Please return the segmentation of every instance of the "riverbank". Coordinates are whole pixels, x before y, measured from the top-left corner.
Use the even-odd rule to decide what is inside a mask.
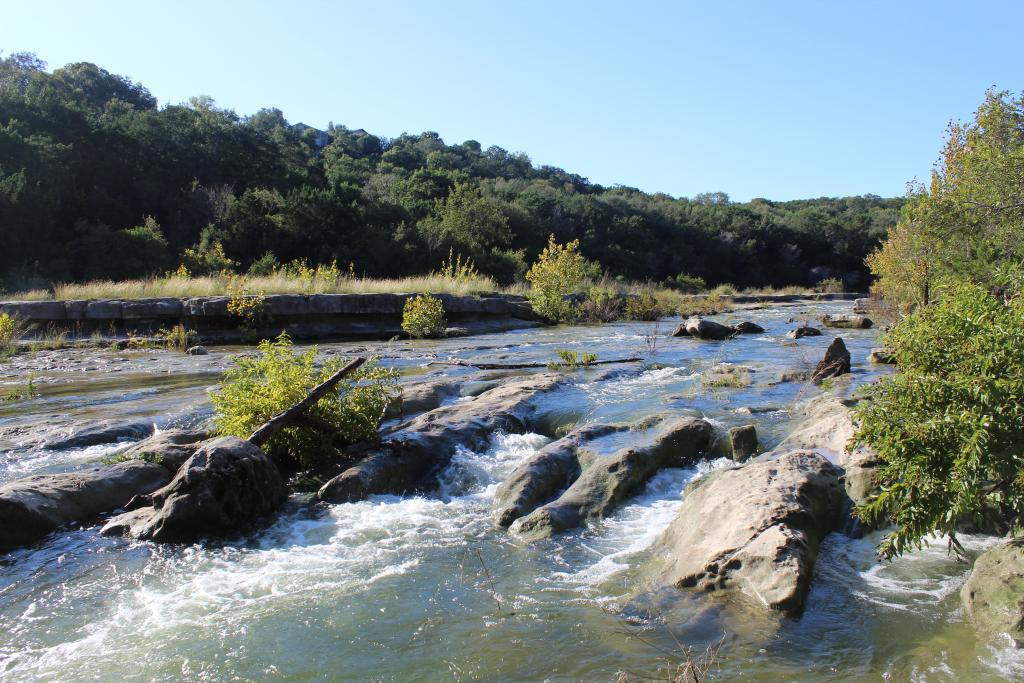
[[[27,341],[60,335],[71,341],[91,339],[106,341],[149,335],[178,326],[195,333],[195,343],[212,344],[237,343],[251,338],[272,337],[284,330],[296,340],[386,340],[403,334],[401,323],[404,303],[413,293],[355,293],[347,294],[277,294],[240,297],[254,305],[257,314],[246,317],[233,312],[232,301],[239,297],[215,296],[183,298],[170,297],[119,299],[26,301],[0,301],[0,312],[18,320]],[[486,291],[477,295],[439,294],[453,335],[484,334],[538,326],[538,319],[525,296]],[[715,306],[723,310],[774,304],[780,305],[853,300],[866,296],[858,293],[827,293],[823,294],[800,294],[724,295],[713,298]],[[709,294],[681,297],[681,308],[706,306]]]

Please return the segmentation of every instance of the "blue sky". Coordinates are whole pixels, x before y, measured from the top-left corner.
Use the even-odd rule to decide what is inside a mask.
[[[292,121],[323,127],[330,121],[388,136],[434,129],[449,143],[470,139],[528,153],[535,162],[556,165],[604,184],[621,184],[683,196],[721,189],[738,201],[758,197],[786,199],[871,193],[887,196],[903,194],[907,180],[926,177],[940,150],[947,121],[969,117],[990,85],[1020,91],[1024,62],[1020,41],[1024,3],[1016,2],[554,2],[263,2],[114,2],[5,2],[0,32],[3,52],[34,51],[53,68],[75,61],[89,61],[145,84],[164,105],[203,93],[243,115],[275,105]]]

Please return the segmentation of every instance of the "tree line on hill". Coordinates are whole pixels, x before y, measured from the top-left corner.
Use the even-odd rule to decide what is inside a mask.
[[[827,277],[841,277],[854,289],[868,284],[864,259],[897,219],[903,199],[868,196],[777,202],[761,199],[735,204],[722,192],[681,199],[622,186],[605,187],[556,167],[534,165],[528,156],[471,140],[451,146],[433,132],[387,138],[331,124],[327,132],[287,121],[279,109],[265,109],[244,118],[204,97],[162,107],[144,86],[89,63],[74,63],[50,72],[34,54],[16,53],[0,60],[0,288],[14,289],[81,280],[138,278],[171,270],[188,255],[194,264],[259,271],[300,258],[312,263],[352,264],[355,273],[381,277],[429,273],[451,252],[473,259],[480,271],[505,284],[519,278],[552,235],[561,243],[579,239],[582,253],[612,276],[689,285],[696,276],[712,285],[726,281],[738,286],[812,284]]]

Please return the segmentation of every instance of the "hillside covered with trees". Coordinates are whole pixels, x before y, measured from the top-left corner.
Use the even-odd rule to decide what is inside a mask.
[[[472,141],[449,145],[432,131],[390,139],[332,124],[326,132],[288,121],[279,109],[265,109],[244,118],[204,97],[161,108],[145,86],[86,62],[49,71],[34,55],[21,53],[0,59],[0,290],[44,286],[52,282],[143,277],[175,268],[189,254],[195,264],[260,270],[297,259],[351,264],[358,274],[390,277],[430,272],[451,252],[472,258],[480,271],[503,283],[518,279],[553,234],[560,243],[579,239],[582,253],[613,275],[635,280],[672,281],[682,274],[743,286],[809,284],[838,275],[851,289],[867,286],[864,259],[896,221],[903,200],[871,196],[779,202],[762,199],[733,204],[724,193],[706,193],[687,200],[622,186],[604,187],[560,168],[534,165],[527,155]]]

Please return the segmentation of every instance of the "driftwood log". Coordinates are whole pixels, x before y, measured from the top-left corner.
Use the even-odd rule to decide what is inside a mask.
[[[472,367],[485,370],[501,370],[547,368],[551,363],[522,363],[518,364],[512,363],[484,363],[455,360],[450,361],[432,361],[427,365],[444,365],[449,366]],[[637,357],[632,358],[605,360],[593,361],[587,364],[580,363],[578,367],[582,368],[600,365],[635,362],[640,362],[644,359]]]
[[[257,446],[261,446],[283,428],[304,424],[308,424],[312,420],[303,413],[316,403],[342,379],[355,371],[366,362],[366,357],[358,357],[339,370],[326,380],[312,389],[306,397],[290,408],[272,418],[257,429],[249,436],[248,441]]]

